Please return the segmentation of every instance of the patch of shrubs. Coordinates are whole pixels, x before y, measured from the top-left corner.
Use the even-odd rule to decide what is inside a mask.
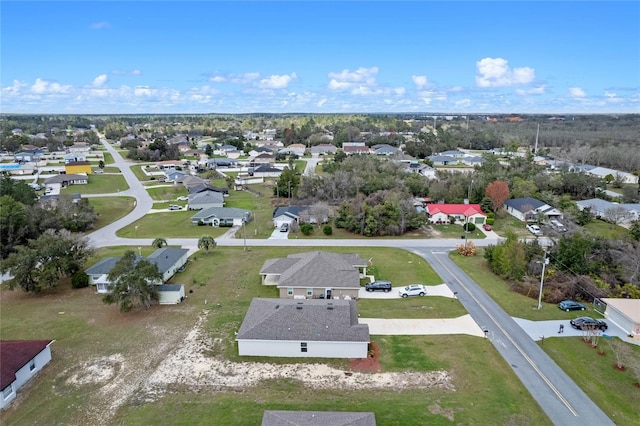
[[[89,278],[87,274],[83,271],[79,271],[72,275],[71,284],[72,288],[77,289],[84,288],[89,286]]]
[[[324,225],[322,229],[323,233],[328,236],[332,235],[332,229],[331,225]]]

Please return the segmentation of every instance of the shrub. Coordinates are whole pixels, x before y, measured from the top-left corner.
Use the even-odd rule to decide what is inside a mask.
[[[464,226],[465,231],[472,232],[476,229],[476,225],[472,223],[468,222],[469,223],[465,223]]]
[[[199,220],[197,224],[199,226],[203,226],[205,225],[203,221],[201,220]]]
[[[328,236],[331,235],[332,235],[332,227],[329,225],[324,225],[322,229],[324,234]]]
[[[71,284],[72,288],[76,289],[88,287],[89,285],[89,278],[87,274],[83,271],[79,271],[72,275]]]
[[[486,219],[486,223],[489,225],[494,225],[495,219],[491,217],[489,217]]]
[[[300,226],[300,231],[305,235],[310,235],[313,231],[313,227],[311,224],[305,223]]]

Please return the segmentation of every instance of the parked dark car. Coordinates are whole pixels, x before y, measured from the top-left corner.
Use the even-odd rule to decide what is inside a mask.
[[[586,309],[585,305],[582,304],[574,301],[568,300],[564,300],[566,301],[561,301],[558,305],[559,309],[566,311],[577,310],[584,310]]]
[[[392,288],[391,281],[380,280],[369,283],[368,282],[365,286],[366,291],[374,291],[378,290],[382,291],[387,292],[391,291]]]
[[[609,328],[605,321],[588,317],[580,317],[570,320],[571,326],[579,330],[588,329],[592,327],[603,331]]]

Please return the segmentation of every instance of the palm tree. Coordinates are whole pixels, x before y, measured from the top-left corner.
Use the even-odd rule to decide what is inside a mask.
[[[152,243],[151,242],[152,247],[160,248],[164,247],[168,245],[167,240],[163,238],[158,238],[154,239]]]
[[[211,248],[215,248],[217,244],[215,240],[212,236],[206,235],[204,235],[199,239],[198,244],[198,248],[202,249],[203,248],[205,249],[207,254],[209,253],[209,249]]]

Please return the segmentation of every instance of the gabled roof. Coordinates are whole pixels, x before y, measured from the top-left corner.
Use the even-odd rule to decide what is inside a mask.
[[[27,364],[31,360],[54,341],[52,340],[2,340],[0,343],[0,389],[4,389],[17,379],[15,373]]]
[[[85,270],[86,275],[99,275],[108,274],[112,270],[115,265],[120,259],[119,257],[109,257],[100,260],[95,264]],[[139,255],[138,258],[142,258]]]
[[[510,199],[504,202],[504,205],[524,213],[544,207],[551,207],[539,200],[529,197],[524,198]]]
[[[180,291],[183,286],[184,285],[178,284],[164,284],[157,286],[157,290],[160,292]]]
[[[83,174],[58,174],[60,175],[55,175],[45,180],[45,184],[63,183],[73,181],[77,181],[88,180],[87,176]]]
[[[192,185],[189,185],[189,194],[195,194],[204,192],[208,191],[220,193],[228,193],[228,188],[215,187],[211,185],[204,181],[202,182],[196,183]]]
[[[318,300],[274,299],[254,298],[251,303],[236,337],[237,340],[274,340],[354,342],[369,342],[369,329],[367,324],[358,324],[358,317],[355,300]]]
[[[219,192],[210,191],[201,192],[189,195],[189,205],[199,204],[218,203],[224,203],[224,198],[223,194]]]
[[[376,426],[375,414],[371,412],[338,412],[328,411],[324,412],[318,411],[293,411],[265,410],[263,416],[261,426]]]
[[[178,248],[164,247],[157,250],[147,257],[147,260],[156,263],[161,274],[166,273],[170,268],[176,264],[178,260],[184,256],[190,250],[186,249]]]
[[[309,210],[311,206],[297,205],[292,205],[290,206],[285,206],[277,207],[274,212],[273,217],[277,217],[286,214],[290,216],[300,217],[303,212]]]
[[[463,215],[467,217],[474,215],[480,215],[487,216],[482,210],[479,204],[429,204],[426,208],[428,213],[431,215],[434,215],[438,213],[443,213],[449,215],[457,214],[458,215]]]
[[[278,172],[282,172],[282,170],[278,168],[270,166],[269,164],[260,164],[260,165],[254,168],[253,171],[254,173],[258,172],[259,173]]]
[[[278,287],[293,287],[312,288],[316,287],[349,288],[360,288],[360,282],[358,266],[362,267],[367,265],[367,261],[361,258],[356,254],[349,254],[314,251],[289,255],[287,259],[278,259],[278,262],[265,262],[259,274],[281,274],[278,283]]]
[[[200,211],[192,217],[192,220],[205,219],[205,218],[214,217],[221,219],[246,218],[250,217],[250,211],[237,208],[221,207],[209,207],[211,208],[204,209]]]

